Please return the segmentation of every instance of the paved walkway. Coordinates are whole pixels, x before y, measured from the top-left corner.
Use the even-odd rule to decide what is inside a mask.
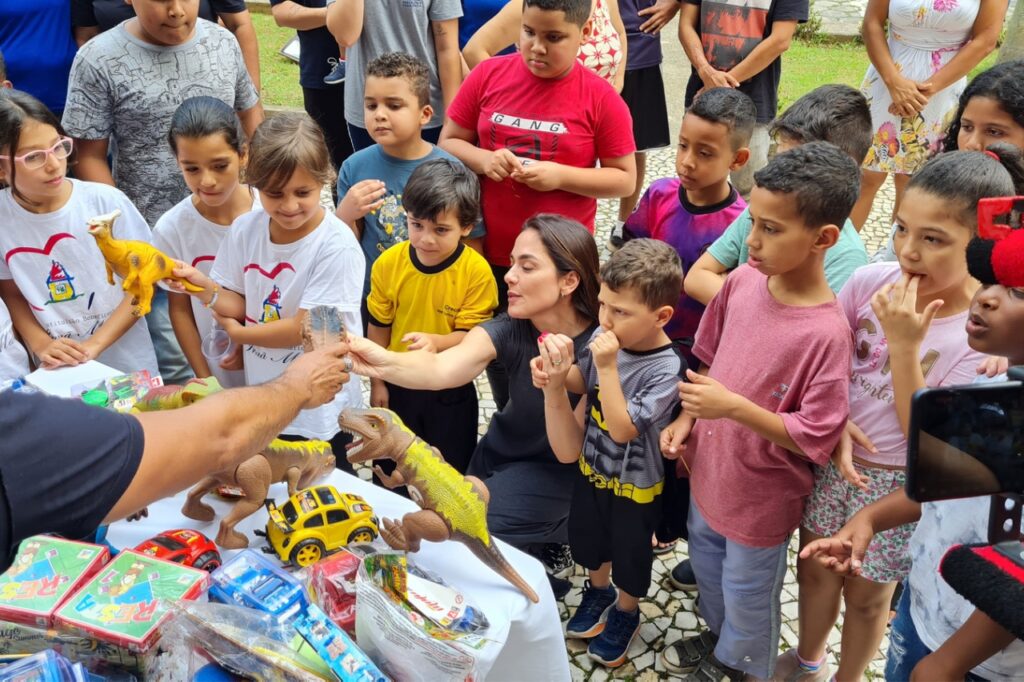
[[[813,0],[813,11],[817,12],[822,21],[822,32],[826,34],[841,38],[852,38],[860,36],[860,27],[867,4],[867,0]],[[1007,17],[1011,15],[1017,0],[1010,0]]]

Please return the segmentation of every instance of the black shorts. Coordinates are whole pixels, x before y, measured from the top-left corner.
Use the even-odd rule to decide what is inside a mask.
[[[588,570],[597,570],[605,562],[612,562],[612,583],[636,599],[645,597],[650,586],[653,560],[652,536],[661,518],[662,504],[661,495],[651,503],[641,504],[616,495],[609,490],[596,488],[584,475],[577,474],[568,522],[569,544],[575,561]]]
[[[626,71],[621,95],[632,115],[633,131],[637,151],[641,152],[666,147],[671,144],[666,96],[660,64],[648,67]]]

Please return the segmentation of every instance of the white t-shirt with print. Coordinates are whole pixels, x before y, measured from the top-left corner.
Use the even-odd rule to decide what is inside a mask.
[[[245,214],[234,223],[218,252],[211,271],[211,278],[221,286],[245,296],[246,325],[256,325],[296,316],[300,309],[307,310],[319,305],[334,306],[340,310],[348,330],[354,333],[361,332],[360,306],[365,264],[361,249],[351,230],[330,211],[325,211],[324,219],[314,231],[292,244],[274,244],[270,239],[268,213],[261,210]],[[329,439],[338,433],[337,417],[343,408],[361,406],[362,399],[359,381],[349,381],[330,404],[311,410],[304,410],[282,433],[312,438]],[[246,382],[251,386],[276,378],[302,351],[302,345],[283,349],[246,345],[244,358]]]
[[[939,564],[946,553],[953,545],[987,543],[990,496],[923,503],[921,516],[909,545],[912,564],[909,578],[912,620],[922,642],[933,651],[939,647],[963,625],[976,608],[947,584],[939,572]],[[973,669],[973,673],[987,680],[1020,680],[1024,669],[1024,642],[1016,640],[1005,649]],[[981,375],[974,383],[1001,382],[1007,379],[1002,375],[991,379]]]
[[[50,213],[38,214],[27,211],[16,202],[9,188],[0,191],[0,253],[0,279],[13,280],[33,311],[38,322],[52,338],[65,336],[81,341],[88,339],[110,316],[125,297],[119,278],[112,285],[107,282],[105,262],[94,238],[87,231],[88,219],[119,209],[123,215],[115,221],[113,233],[114,238],[149,242],[151,238],[148,225],[128,198],[119,190],[106,184],[69,180],[72,184],[72,195],[63,207]],[[157,361],[145,320],[139,319],[95,360],[124,372],[148,369],[153,377],[158,375]]]
[[[154,245],[172,258],[186,262],[209,276],[215,256],[230,227],[219,225],[205,218],[194,205],[193,196],[188,196],[168,211],[156,222],[152,237]],[[206,339],[216,325],[212,314],[196,297],[190,297],[192,311],[201,340]],[[244,370],[226,370],[220,367],[218,362],[208,361],[209,369],[225,388],[245,385]],[[254,190],[253,211],[261,209],[258,194]]]
[[[0,382],[17,379],[23,377],[29,373],[28,355],[19,340],[15,337],[11,318],[8,310],[2,299],[0,299]]]

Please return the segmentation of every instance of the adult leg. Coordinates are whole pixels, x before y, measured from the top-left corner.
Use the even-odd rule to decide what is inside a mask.
[[[850,218],[858,232],[861,231],[871,212],[875,196],[885,180],[887,173],[861,169],[861,185],[859,198],[851,212]]]
[[[741,168],[731,172],[730,179],[733,185],[742,196],[748,197],[754,185],[754,173],[764,167],[767,163],[770,144],[770,137],[769,133],[770,123],[757,123],[754,128],[749,147],[750,155],[748,162]]]
[[[333,166],[337,172],[342,164],[353,152],[352,144],[348,132],[344,116],[344,83],[337,86],[321,89],[303,88],[304,109],[323,131]]]
[[[883,635],[886,629],[890,602],[897,582],[877,583],[864,578],[851,576],[846,578],[844,588],[845,611],[842,632],[840,663],[836,675],[837,682],[860,681],[870,662],[877,653]]]
[[[372,146],[375,142],[369,134],[367,129],[347,123],[347,128],[352,147],[355,152]]]

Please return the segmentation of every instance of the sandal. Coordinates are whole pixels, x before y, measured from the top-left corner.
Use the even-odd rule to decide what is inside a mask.
[[[719,638],[709,630],[703,630],[697,635],[684,639],[665,648],[661,654],[662,660],[668,670],[677,674],[686,674],[695,672],[702,661],[712,653]]]
[[[674,551],[678,541],[673,539],[672,541],[666,542],[655,541],[652,550],[655,555],[662,555],[670,553]]]

